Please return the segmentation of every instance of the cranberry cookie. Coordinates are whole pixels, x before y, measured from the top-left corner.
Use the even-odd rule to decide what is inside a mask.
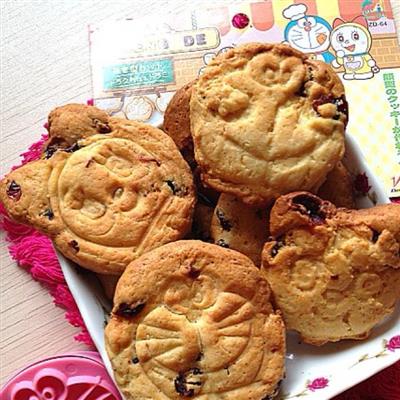
[[[287,328],[298,331],[305,342],[318,345],[343,339],[363,339],[367,337],[374,326],[393,311],[400,294],[400,205],[389,204],[361,210],[337,209],[333,204],[307,192],[299,192],[279,197],[271,211],[270,228],[274,240],[266,243],[263,252],[263,269],[272,289],[277,306],[281,309]]]
[[[347,106],[341,81],[330,66],[322,62],[311,60],[304,54],[282,44],[251,43],[239,46],[213,59],[193,87],[190,103],[190,118],[196,161],[201,169],[203,181],[215,190],[232,194],[249,204],[258,205],[269,204],[280,195],[297,190],[315,190],[322,184],[328,174],[342,158],[344,151],[344,130],[347,120]]]
[[[190,229],[195,199],[193,179],[189,168],[170,137],[160,130],[141,123],[110,117],[107,121],[107,132],[84,137],[68,147],[60,147],[50,153],[45,151],[45,159],[29,163],[11,172],[0,183],[0,198],[11,217],[18,221],[32,226],[51,237],[57,248],[68,258],[80,265],[96,272],[119,275],[129,263],[143,253],[160,245],[183,238]],[[72,127],[77,122],[72,118]]]
[[[248,258],[238,252],[197,241],[179,241],[165,245],[143,255],[129,265],[118,282],[111,319],[105,330],[106,348],[112,364],[116,381],[127,400],[146,399],[158,400],[190,398],[197,399],[211,399],[260,400],[274,397],[284,373],[285,331],[281,316],[274,311],[269,301],[270,289],[260,272]]]

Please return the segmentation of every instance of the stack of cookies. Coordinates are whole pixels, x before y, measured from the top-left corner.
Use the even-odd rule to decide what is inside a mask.
[[[163,130],[137,122],[111,117],[94,107],[71,104],[52,111],[49,116],[49,138],[44,147],[42,159],[27,164],[11,172],[0,182],[0,198],[10,216],[47,234],[66,257],[97,274],[115,303],[104,337],[116,380],[126,399],[217,399],[254,400],[271,399],[278,393],[280,381],[284,378],[285,330],[296,330],[305,342],[318,345],[343,339],[365,339],[372,328],[393,311],[400,294],[400,205],[384,205],[365,210],[355,210],[351,178],[342,161],[345,149],[345,129],[349,115],[342,82],[330,67],[284,45],[254,43],[240,46],[216,57],[205,69],[200,78],[178,90],[166,109]]]

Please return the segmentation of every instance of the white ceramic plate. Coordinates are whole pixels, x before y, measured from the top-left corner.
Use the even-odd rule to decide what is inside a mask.
[[[288,334],[287,346],[286,377],[283,382],[279,400],[301,398],[305,400],[314,399],[322,400],[329,399],[356,384],[364,380],[400,359],[400,306],[398,306],[394,314],[375,329],[368,340],[360,341],[347,341],[316,347],[300,343],[298,337],[294,334]],[[58,254],[59,260],[67,282],[95,344],[111,376],[112,370],[105,349],[103,336],[104,328],[111,305],[104,296],[97,280],[91,273],[78,268],[70,261]],[[364,183],[365,193],[357,199],[357,208],[365,208],[372,207],[374,203],[379,204],[390,202],[381,186],[364,161],[360,148],[353,138],[347,137],[345,164],[355,178],[358,174],[360,183],[364,182],[361,175],[365,173],[369,181]]]

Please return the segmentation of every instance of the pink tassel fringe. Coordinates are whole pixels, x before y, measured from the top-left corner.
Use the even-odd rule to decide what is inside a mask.
[[[94,346],[77,306],[68,288],[50,239],[31,228],[13,221],[8,217],[4,206],[0,203],[0,228],[6,232],[6,237],[10,244],[8,245],[9,252],[13,259],[22,267],[32,275],[33,279],[43,284],[49,291],[54,300],[54,304],[66,310],[65,316],[69,323],[75,327],[80,328],[81,332],[74,336],[76,340],[84,343],[92,347]],[[39,141],[31,145],[27,152],[21,154],[22,160],[20,165],[12,167],[15,169],[26,163],[40,158],[44,141],[48,138],[44,133]]]

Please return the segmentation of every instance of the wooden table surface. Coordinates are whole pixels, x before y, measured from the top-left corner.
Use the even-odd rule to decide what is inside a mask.
[[[155,12],[174,11],[207,5],[216,5],[216,1],[177,0],[171,1],[145,0],[1,0],[1,112],[1,162],[0,177],[19,161],[19,154],[28,148],[30,144],[40,138],[48,112],[56,106],[70,102],[84,102],[91,97],[91,87],[87,25],[122,17],[138,17]],[[83,350],[88,348],[74,341],[73,336],[78,330],[70,326],[64,318],[64,312],[53,304],[50,295],[10,258],[4,238],[1,232],[0,314],[0,387],[13,372],[34,360],[66,351]],[[400,0],[391,0],[398,26],[400,17]]]

